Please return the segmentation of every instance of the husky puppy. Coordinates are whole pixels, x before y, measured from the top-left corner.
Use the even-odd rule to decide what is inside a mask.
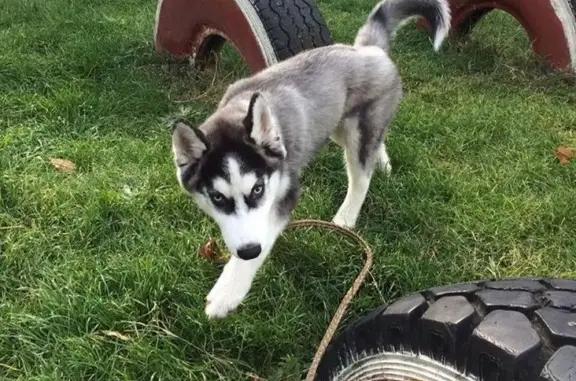
[[[438,50],[449,31],[451,18],[447,0],[386,0],[377,4],[358,33],[353,46],[338,44],[308,50],[230,85],[214,113],[198,127],[182,119],[173,122],[172,145],[179,183],[195,200],[198,206],[219,225],[223,238],[232,256],[207,298],[206,314],[211,318],[224,317],[239,306],[250,290],[253,280],[287,223],[299,196],[299,182],[301,171],[330,139],[343,148],[347,168],[348,184],[347,193],[333,220],[338,225],[350,228],[354,227],[366,196],[375,167],[390,173],[391,167],[384,143],[386,131],[396,112],[402,96],[401,81],[397,69],[388,54],[390,41],[401,23],[416,15],[426,19],[434,31],[434,49]]]

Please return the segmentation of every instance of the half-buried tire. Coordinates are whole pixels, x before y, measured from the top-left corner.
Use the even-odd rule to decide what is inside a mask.
[[[555,279],[514,279],[512,280],[487,281],[439,287],[404,297],[391,304],[376,309],[335,338],[327,350],[319,366],[316,380],[367,381],[566,381],[576,381],[576,281]]]
[[[208,59],[212,53],[218,52],[226,41],[231,42],[246,62],[252,72],[256,72],[279,61],[286,59],[304,50],[331,44],[332,38],[320,12],[313,0],[158,0],[154,38],[157,52],[167,52],[174,57],[189,57],[197,61]]]
[[[576,74],[576,0],[448,0],[451,6],[452,20],[452,35],[457,38],[464,38],[485,15],[495,9],[500,9],[510,14],[520,22],[529,36],[533,49],[551,68]]]

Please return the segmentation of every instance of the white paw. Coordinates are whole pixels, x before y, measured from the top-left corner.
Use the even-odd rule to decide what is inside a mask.
[[[337,213],[335,217],[333,218],[332,222],[337,225],[343,227],[351,229],[355,227],[356,219],[343,213]]]
[[[392,171],[392,167],[390,163],[389,159],[386,155],[385,157],[380,157],[378,160],[377,164],[379,169],[385,173],[388,177],[390,175]]]
[[[225,269],[223,272],[216,283],[212,288],[206,297],[206,301],[209,303],[213,301],[217,295],[222,294],[224,294],[229,286],[230,281],[227,273]]]
[[[392,167],[390,163],[388,162],[384,163],[382,163],[381,168],[384,173],[388,176],[390,176],[392,172]]]
[[[392,167],[390,163],[390,159],[387,153],[384,145],[383,144],[379,151],[378,156],[377,162],[379,169],[381,169],[385,174],[389,176],[390,175],[392,171]]]
[[[237,308],[245,298],[251,287],[252,277],[246,276],[248,272],[243,272],[242,269],[237,268],[237,261],[231,261],[225,267],[218,280],[209,293],[206,298],[207,304],[205,311],[209,318],[225,318],[229,313]]]
[[[223,318],[236,309],[242,302],[245,298],[247,293],[243,292],[237,288],[233,287],[227,287],[226,289],[218,290],[214,293],[209,294],[210,299],[205,309],[205,313],[210,319]]]

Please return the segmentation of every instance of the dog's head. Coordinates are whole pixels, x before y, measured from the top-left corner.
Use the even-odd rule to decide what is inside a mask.
[[[239,118],[222,115],[216,115],[208,119],[199,129],[181,118],[173,124],[172,145],[178,180],[184,190],[191,194],[200,208],[211,217],[219,226],[225,242],[232,253],[242,259],[248,260],[255,258],[271,244],[267,240],[270,222],[275,212],[273,208],[278,194],[282,192],[281,175],[280,170],[286,155],[286,151],[277,121],[264,97],[259,93],[255,93],[250,100],[248,111]]]

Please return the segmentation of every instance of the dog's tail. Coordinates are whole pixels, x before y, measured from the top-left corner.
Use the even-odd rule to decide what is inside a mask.
[[[395,33],[402,23],[415,16],[425,17],[434,32],[434,49],[437,51],[448,34],[450,27],[451,19],[450,10],[447,0],[384,0],[377,4],[370,14],[367,21],[359,31],[354,42],[354,46],[378,46],[387,52],[389,48],[389,44]]]

